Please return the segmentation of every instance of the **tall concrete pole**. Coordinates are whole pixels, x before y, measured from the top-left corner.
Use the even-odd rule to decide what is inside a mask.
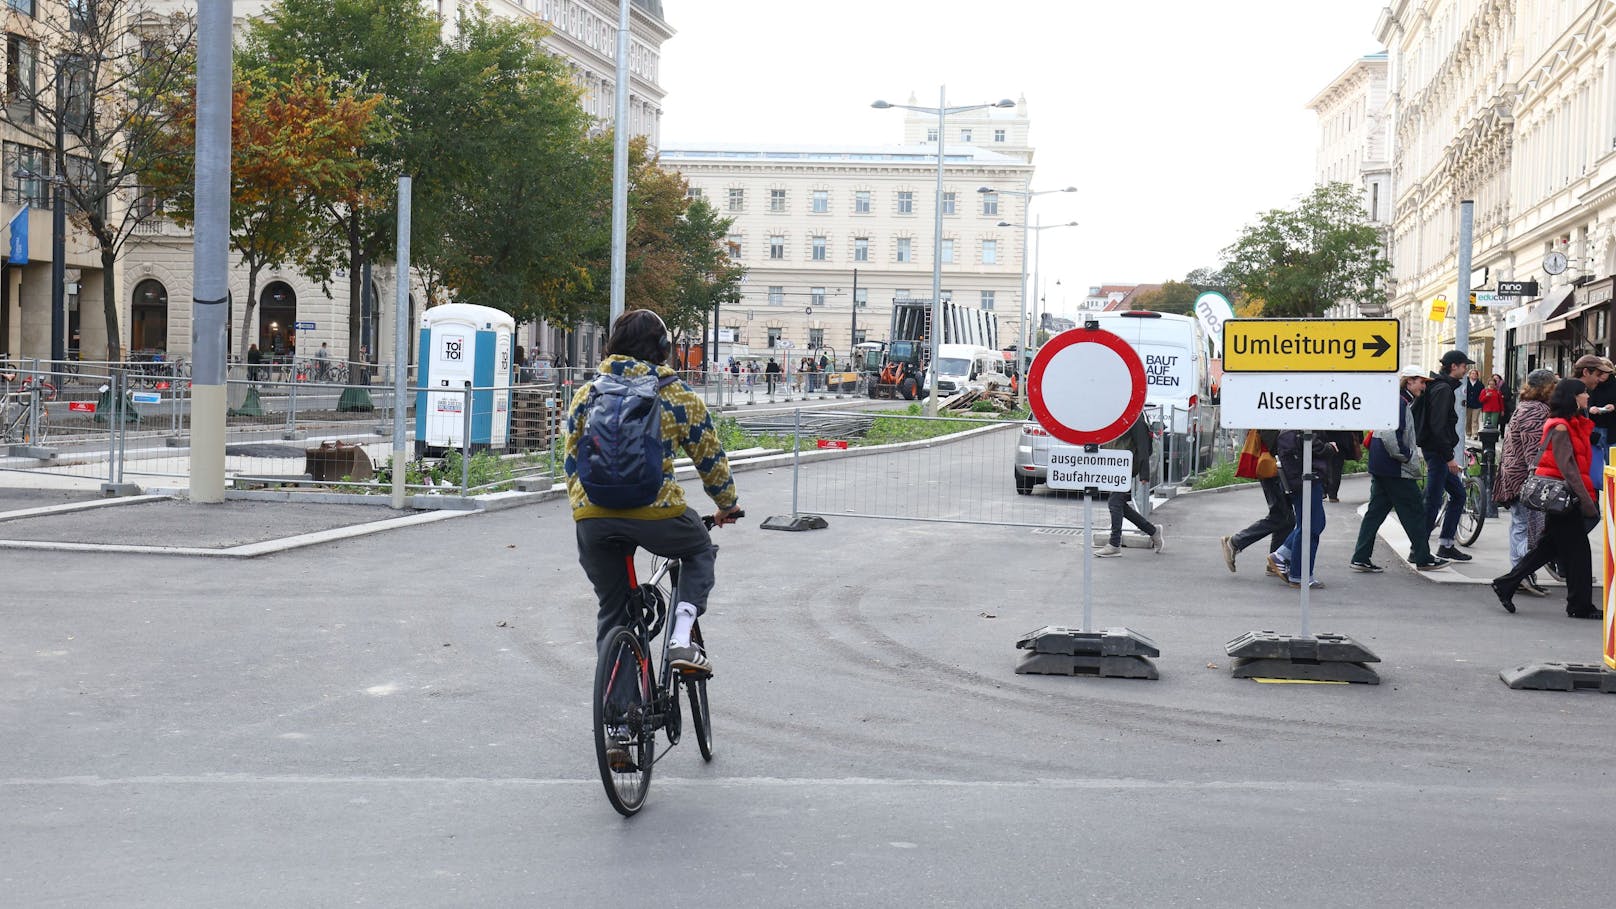
[[[65,292],[66,184],[65,126],[66,108],[64,103],[65,93],[63,78],[64,55],[57,55],[55,63],[55,117],[53,169],[55,173],[52,197],[52,253],[51,276],[52,285],[50,357],[57,364],[66,359],[66,326],[67,322]]]
[[[229,0],[212,0],[197,5],[197,113],[195,143],[195,203],[193,273],[192,403],[190,499],[197,503],[220,503],[224,500],[226,389],[226,336],[229,314],[228,265],[232,98],[232,33],[233,3]]]
[[[939,353],[942,333],[941,262],[943,219],[942,211],[944,166],[946,99],[946,85],[939,89],[936,184],[934,204],[935,211],[934,228],[934,253],[932,295],[932,313],[930,337],[930,365],[927,382],[928,394],[925,411],[928,416],[938,416],[938,375]]]
[[[412,178],[406,174],[398,179],[398,224],[396,244],[396,266],[397,270],[394,313],[395,331],[394,354],[394,411],[391,508],[402,509],[406,506],[406,481],[407,445],[404,416],[407,412],[408,393],[409,333],[411,311],[409,296]]]
[[[608,333],[625,310],[626,282],[626,241],[628,196],[629,108],[631,25],[631,0],[620,0],[616,68],[613,177],[612,230],[609,324],[605,327]]]
[[[1470,314],[1470,284],[1472,268],[1473,220],[1473,200],[1463,200],[1460,204],[1460,221],[1458,255],[1458,281],[1456,307],[1456,349],[1468,353]],[[1463,467],[1465,463],[1465,437],[1467,421],[1467,409],[1463,385],[1455,396],[1455,406],[1458,417],[1458,431],[1459,441],[1455,451],[1456,462]]]

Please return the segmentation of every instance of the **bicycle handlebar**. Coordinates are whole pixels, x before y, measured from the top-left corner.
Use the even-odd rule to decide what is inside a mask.
[[[704,525],[709,530],[713,529],[716,524],[715,515],[702,515]],[[731,512],[731,517],[737,520],[746,516],[746,512],[742,510]]]

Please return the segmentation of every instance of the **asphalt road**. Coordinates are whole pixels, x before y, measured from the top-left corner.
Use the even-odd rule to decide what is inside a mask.
[[[594,604],[577,563],[564,502],[486,514],[243,562],[42,552],[7,554],[0,635],[0,904],[22,906],[615,906],[641,899],[681,906],[1314,905],[1563,906],[1603,899],[1610,883],[1598,832],[1616,807],[1606,756],[1616,749],[1616,697],[1507,690],[1497,671],[1532,659],[1598,660],[1598,625],[1566,619],[1558,603],[1529,599],[1507,616],[1476,586],[1432,584],[1403,569],[1365,577],[1345,570],[1364,482],[1349,480],[1328,518],[1312,627],[1351,634],[1380,655],[1381,686],[1277,685],[1231,679],[1223,643],[1251,629],[1298,630],[1297,593],[1262,575],[1258,552],[1229,575],[1215,541],[1261,512],[1256,490],[1179,498],[1161,511],[1169,549],[1096,562],[1097,624],[1132,626],[1162,645],[1159,682],[1015,676],[1016,637],[1043,624],[1076,624],[1081,612],[1079,538],[1008,528],[845,519],[812,534],[759,532],[754,519],[789,510],[789,471],[739,474],[749,525],[721,530],[720,587],[704,626],[719,673],[710,686],[719,756],[706,766],[689,740],[659,764],[645,811],[619,819],[600,792],[588,726]],[[1008,476],[971,494],[1015,496]]]

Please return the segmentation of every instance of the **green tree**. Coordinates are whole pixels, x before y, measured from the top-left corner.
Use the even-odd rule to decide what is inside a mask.
[[[39,146],[52,148],[49,166],[24,178],[53,184],[53,191],[62,193],[72,225],[90,234],[99,248],[108,361],[122,360],[116,285],[121,248],[141,224],[159,215],[141,187],[143,169],[155,158],[154,141],[167,128],[165,99],[194,69],[194,23],[186,14],[157,15],[140,0],[99,0],[55,6],[56,15],[29,20],[33,41],[24,41],[20,56],[29,57],[27,74],[13,73],[17,95],[9,109],[9,123]],[[64,146],[55,149],[55,133],[59,124],[64,135]],[[6,166],[21,169],[21,161],[7,160]]]
[[[1384,296],[1380,283],[1390,268],[1382,253],[1381,231],[1369,222],[1357,187],[1337,182],[1318,186],[1293,209],[1274,209],[1262,215],[1257,223],[1246,227],[1236,242],[1223,251],[1225,274],[1241,297],[1262,299],[1266,316],[1318,317],[1327,307],[1342,302],[1366,303]]]
[[[1168,281],[1158,287],[1141,293],[1134,299],[1133,308],[1176,314],[1192,314],[1196,298],[1200,291],[1192,285],[1177,281]]]
[[[357,98],[352,87],[339,89],[323,74],[297,71],[285,77],[265,69],[236,74],[233,91],[230,242],[248,270],[248,287],[238,344],[243,360],[252,341],[258,279],[263,269],[304,261],[319,255],[315,241],[326,218],[326,201],[342,197],[365,180],[370,162],[353,154],[353,150],[372,138],[380,97]],[[180,223],[190,223],[194,215],[194,138],[196,113],[194,91],[188,90],[172,98],[171,127],[163,134],[167,144],[146,173],[147,182],[164,202],[164,211]]]

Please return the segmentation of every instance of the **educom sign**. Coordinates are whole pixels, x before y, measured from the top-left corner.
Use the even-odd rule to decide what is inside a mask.
[[[1223,322],[1235,317],[1230,301],[1222,294],[1215,291],[1208,291],[1200,294],[1195,301],[1195,312],[1208,338],[1213,339],[1214,349],[1214,356],[1222,357]]]

